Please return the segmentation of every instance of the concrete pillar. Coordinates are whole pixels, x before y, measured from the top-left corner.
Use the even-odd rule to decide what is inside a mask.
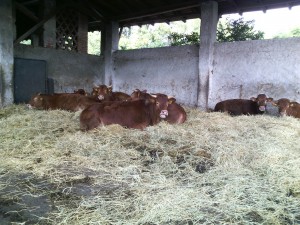
[[[104,84],[108,85],[112,85],[113,83],[114,67],[113,56],[113,52],[117,50],[118,50],[119,36],[119,24],[116,22],[112,21],[105,24],[101,32],[101,54],[103,54],[104,58],[105,65],[104,72],[105,70],[104,79]]]
[[[56,20],[55,16],[54,16],[44,23],[43,28],[44,29],[43,33],[42,42],[42,46],[48,48],[56,48]],[[45,17],[48,15],[55,9],[56,5],[56,1],[54,0],[43,0],[43,4],[44,14],[43,16]]]
[[[198,107],[204,110],[206,110],[208,106],[209,80],[213,73],[213,60],[214,44],[216,40],[216,34],[218,19],[218,6],[217,2],[213,1],[209,1],[201,4],[201,20],[200,35],[199,58],[199,73],[198,96]]]
[[[13,103],[14,99],[13,82],[13,70],[14,60],[13,45],[14,35],[15,29],[14,29],[13,6],[13,1],[9,0],[1,0],[0,3],[0,107],[2,107]]]

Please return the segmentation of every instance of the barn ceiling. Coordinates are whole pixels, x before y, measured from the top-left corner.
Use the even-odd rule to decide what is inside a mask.
[[[88,17],[89,25],[89,30],[97,30],[101,29],[101,22],[113,20],[119,22],[121,27],[134,25],[153,24],[159,22],[167,22],[179,20],[183,20],[201,17],[201,3],[208,1],[206,0],[56,0],[57,11],[51,12],[54,15],[61,7],[69,7],[77,10]],[[300,5],[300,0],[215,0],[218,4],[219,15],[234,13],[240,13],[252,11],[265,11],[270,9],[286,7],[290,8],[297,5]],[[15,0],[16,9],[16,20],[17,30],[24,32],[45,18],[41,18],[42,13],[45,9],[43,5],[44,0]]]

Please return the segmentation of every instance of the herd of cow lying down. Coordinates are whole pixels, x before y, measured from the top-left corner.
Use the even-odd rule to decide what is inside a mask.
[[[80,117],[80,130],[87,131],[100,126],[114,124],[118,124],[124,127],[129,128],[143,129],[149,126],[155,125],[162,120],[172,124],[180,124],[185,122],[187,118],[187,114],[183,107],[176,103],[176,99],[161,93],[155,94],[150,94],[145,91],[141,91],[137,88],[131,95],[121,92],[113,92],[111,86],[101,85],[93,87],[91,94],[82,89],[79,89],[71,93],[37,94],[33,96],[29,102],[28,107],[36,109],[51,110],[59,109],[64,110],[73,111],[73,112],[82,110]],[[252,115],[263,114],[266,110],[266,103],[269,102],[278,107],[280,116],[286,115],[300,118],[300,104],[296,102],[292,102],[288,99],[282,98],[276,101],[271,98],[267,98],[266,94],[260,94],[256,97],[252,97],[250,100],[246,99],[229,99],[217,103],[213,111],[218,112],[226,112],[232,115]]]

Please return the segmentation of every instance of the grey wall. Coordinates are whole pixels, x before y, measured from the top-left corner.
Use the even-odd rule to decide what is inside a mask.
[[[212,74],[209,80],[208,107],[213,108],[218,101],[233,98],[245,98],[247,99],[260,93],[266,93],[267,95],[276,99],[286,97],[300,102],[300,38],[293,38],[289,39],[278,39],[268,40],[248,41],[229,43],[214,43],[213,68]],[[160,92],[169,94],[175,96],[178,102],[193,106],[197,104],[198,71],[198,46],[181,46],[179,47],[169,47],[153,49],[147,49],[124,51],[118,51],[114,53],[114,62],[115,76],[113,80],[114,86],[114,90],[120,90],[130,93],[134,88],[146,89],[150,92]]]
[[[17,45],[14,50],[14,56],[21,58],[34,59],[45,60],[47,63],[47,71],[48,77],[54,79],[54,92],[73,92],[74,89],[83,88],[89,92],[92,90],[93,85],[103,84],[104,80],[104,66],[103,57],[96,56],[77,53],[73,53],[68,51],[45,48],[35,47],[23,45]]]
[[[290,39],[282,39],[249,41],[230,43],[214,43],[213,68],[212,74],[209,79],[208,102],[208,107],[213,108],[218,101],[233,98],[249,98],[263,92],[276,99],[284,97],[300,102],[300,38],[292,38]],[[129,94],[136,88],[145,89],[149,92],[159,92],[175,96],[178,102],[191,106],[197,106],[199,63],[199,46],[185,46],[119,51],[113,52],[113,91],[123,91]],[[46,60],[48,64],[48,76],[55,79],[55,92],[70,92],[77,88],[84,88],[90,92],[92,85],[104,84],[104,65],[102,57],[75,53],[65,51],[42,48],[33,48],[29,46],[17,46],[15,50],[15,57],[38,59]]]
[[[264,93],[276,99],[286,97],[300,102],[300,38],[292,38],[288,39],[277,39],[239,42],[231,43],[216,43],[214,51],[214,61],[213,74],[210,79],[209,100],[209,107],[213,107],[218,101],[231,98],[245,98],[247,99],[260,93]]]
[[[113,90],[120,90],[130,94],[133,90],[137,88],[142,90],[147,89],[148,92],[161,93],[165,93],[169,95],[175,96],[178,102],[193,106],[197,104],[198,69],[198,46],[180,46],[178,47],[167,47],[152,49],[142,49],[136,50],[118,51],[114,53],[114,67]]]

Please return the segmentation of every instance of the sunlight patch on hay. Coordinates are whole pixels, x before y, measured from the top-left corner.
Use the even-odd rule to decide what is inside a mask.
[[[0,147],[2,155],[0,159],[0,191],[4,197],[0,197],[0,209],[19,211],[20,216],[16,222],[41,220],[43,224],[198,224],[300,224],[300,120],[291,117],[251,116],[232,117],[226,114],[201,112],[197,109],[187,108],[188,119],[185,124],[173,125],[163,122],[155,126],[148,127],[144,130],[126,129],[118,125],[105,126],[88,132],[79,131],[79,112],[74,113],[58,110],[49,111],[29,110],[23,105],[14,105],[0,109]],[[39,212],[34,211],[38,206],[33,203],[40,198],[45,200]]]

